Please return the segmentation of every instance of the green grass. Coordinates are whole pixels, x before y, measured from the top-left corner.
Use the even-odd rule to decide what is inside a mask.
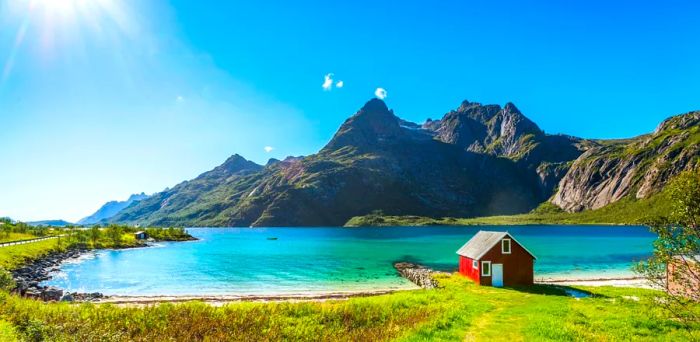
[[[92,340],[128,341],[197,340],[303,340],[348,341],[391,340],[414,341],[441,340],[535,340],[539,341],[582,340],[649,340],[686,341],[700,339],[700,325],[684,326],[670,318],[656,303],[657,291],[603,287],[578,289],[590,292],[595,296],[578,300],[564,295],[559,288],[548,286],[536,286],[524,289],[500,289],[478,286],[459,275],[438,276],[442,289],[406,291],[386,295],[325,302],[233,303],[218,307],[196,302],[138,307],[119,307],[111,305],[47,303],[0,294],[0,333],[6,331],[27,339],[41,339],[57,341]]]
[[[27,261],[38,258],[48,253],[53,250],[59,249],[58,239],[50,239],[46,240],[13,246],[0,247],[0,268],[8,270],[14,269],[23,265]]]
[[[644,224],[649,218],[667,213],[669,209],[665,193],[661,193],[646,199],[637,200],[629,196],[597,210],[590,210],[574,213],[565,212],[549,202],[544,203],[530,213],[514,215],[508,215],[468,218],[433,218],[418,216],[389,216],[378,214],[373,214],[351,218],[345,225],[350,227],[363,226],[418,226],[441,225],[511,225],[534,224],[588,224],[621,225]]]
[[[28,261],[39,258],[53,251],[64,250],[69,246],[81,246],[89,249],[137,247],[142,245],[145,242],[136,240],[132,232],[124,232],[120,233],[121,241],[117,244],[114,240],[110,239],[105,229],[101,229],[99,235],[95,241],[91,240],[87,231],[70,232],[66,231],[61,231],[66,234],[59,238],[45,240],[18,245],[0,247],[0,269],[11,270],[19,267]],[[172,228],[165,229],[157,228],[149,228],[145,230],[157,240],[172,241],[181,241],[191,238],[184,230]],[[83,236],[81,241],[79,235]]]
[[[14,326],[10,323],[6,321],[2,320],[0,320],[0,342],[7,342],[20,340],[16,333]]]
[[[16,233],[12,232],[14,233],[0,234],[0,243],[8,242],[25,240],[37,238],[37,236],[25,233]]]

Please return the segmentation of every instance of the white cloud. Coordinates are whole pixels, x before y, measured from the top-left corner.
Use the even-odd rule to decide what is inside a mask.
[[[274,150],[274,147],[270,146],[265,146],[264,148],[265,152],[269,153]]]
[[[184,101],[184,97],[179,95],[179,96],[176,97],[176,101],[178,102],[182,102]]]
[[[329,73],[324,76],[324,81],[322,85],[322,87],[325,91],[329,91],[332,89],[333,85],[333,78],[332,80],[333,74],[331,73]]]
[[[384,99],[387,97],[387,91],[383,88],[380,87],[376,89],[374,94],[375,94],[376,97],[383,100]]]
[[[322,88],[326,91],[330,91],[333,89],[334,85],[333,73],[329,73],[324,76],[324,81],[322,85]],[[344,86],[344,82],[341,80],[337,80],[339,81],[335,82],[335,87],[337,88],[341,88]]]

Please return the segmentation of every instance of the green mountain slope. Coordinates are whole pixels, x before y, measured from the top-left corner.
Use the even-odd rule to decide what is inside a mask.
[[[637,198],[647,198],[659,192],[670,178],[681,170],[697,167],[697,112],[667,120],[654,134],[624,141],[595,141],[560,135],[547,135],[510,103],[504,107],[466,102],[439,120],[429,120],[421,125],[399,119],[381,100],[373,99],[345,121],[328,144],[316,154],[304,157],[289,157],[282,161],[272,160],[263,167],[235,155],[220,166],[194,179],[130,205],[109,221],[153,225],[215,226],[305,226],[344,225],[351,217],[367,215],[379,209],[384,215],[430,217],[473,217],[527,213],[549,200],[555,205],[544,206],[563,215],[570,211],[596,208],[593,204],[603,198],[608,205],[626,197],[633,192],[648,194]],[[616,197],[606,186],[612,184],[629,184],[629,190]],[[615,175],[628,176],[632,168],[637,169],[635,182],[620,182]],[[614,172],[600,165],[608,165]]]

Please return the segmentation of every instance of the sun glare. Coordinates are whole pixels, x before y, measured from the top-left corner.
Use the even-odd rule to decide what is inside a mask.
[[[127,7],[125,2],[120,0],[9,0],[2,14],[10,18],[17,18],[16,27],[0,27],[5,30],[15,30],[15,38],[9,54],[2,68],[0,76],[0,84],[8,78],[13,69],[18,51],[26,45],[38,56],[45,60],[51,59],[58,54],[84,49],[81,45],[91,41],[109,41],[116,46],[120,39],[128,39],[134,37],[137,32],[132,13]]]
[[[65,13],[73,10],[74,6],[79,2],[84,2],[79,0],[35,0],[37,6],[42,7],[50,11],[60,13]]]

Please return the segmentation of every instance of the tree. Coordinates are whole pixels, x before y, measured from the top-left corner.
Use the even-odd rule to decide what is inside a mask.
[[[90,239],[92,242],[93,247],[95,247],[96,246],[101,234],[100,228],[98,226],[94,226],[90,228],[89,233]]]
[[[667,290],[665,297],[659,302],[678,318],[685,322],[700,321],[696,308],[700,299],[700,172],[694,171],[688,171],[681,174],[668,185],[666,189],[670,203],[671,209],[666,215],[652,219],[648,224],[653,232],[659,235],[654,244],[654,249],[652,257],[636,266],[635,270],[656,286]]]
[[[107,228],[107,233],[108,239],[112,242],[113,246],[117,247],[121,246],[122,240],[122,231],[120,227],[116,225],[112,225]]]

